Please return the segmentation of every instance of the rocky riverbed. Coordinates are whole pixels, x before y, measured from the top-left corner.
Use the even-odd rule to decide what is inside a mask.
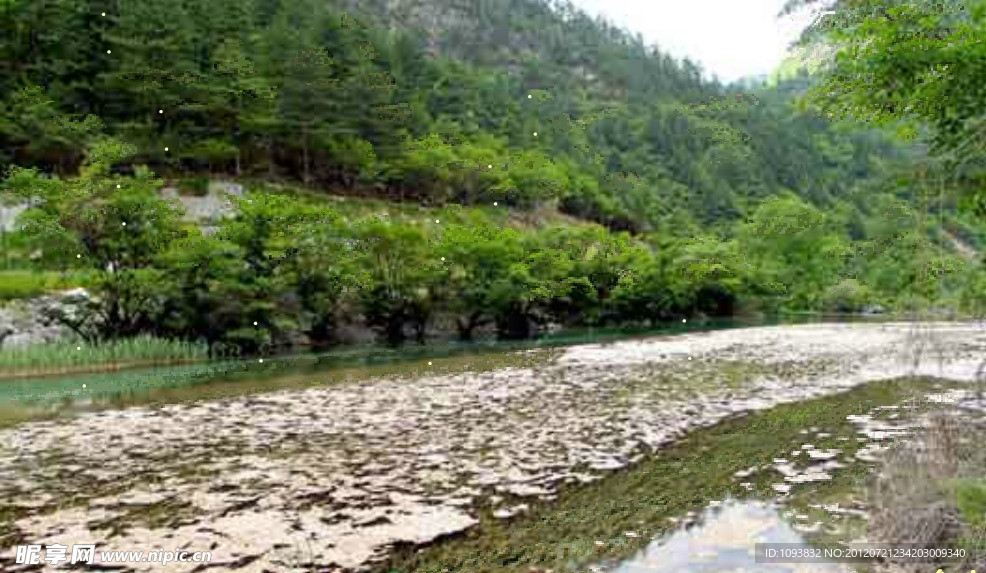
[[[15,571],[13,546],[22,543],[96,543],[98,551],[174,549],[212,552],[211,570],[257,571],[357,570],[382,557],[397,542],[424,542],[474,525],[479,503],[492,503],[502,518],[524,510],[525,502],[552,499],[561,484],[592,481],[631,463],[695,427],[712,424],[732,414],[838,392],[869,381],[916,374],[972,381],[986,355],[986,328],[980,324],[935,323],[922,325],[894,324],[813,325],[754,328],[566,348],[538,367],[395,380],[383,379],[186,404],[89,413],[70,420],[29,422],[0,433],[0,569]],[[136,570],[191,571],[197,564],[130,564]]]

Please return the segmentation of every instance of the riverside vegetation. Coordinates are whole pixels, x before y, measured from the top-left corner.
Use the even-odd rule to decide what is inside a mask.
[[[3,235],[5,265],[82,276],[94,296],[82,316],[60,319],[87,343],[146,335],[199,342],[211,352],[257,354],[297,345],[338,343],[347,324],[370,327],[387,343],[426,339],[435,325],[466,340],[483,331],[505,338],[533,337],[547,326],[628,325],[750,312],[944,308],[971,312],[981,307],[984,279],[976,259],[983,228],[932,185],[945,173],[920,147],[883,132],[833,124],[815,109],[797,107],[797,97],[816,81],[804,72],[743,96],[736,87],[704,80],[693,62],[676,60],[563,4],[512,0],[508,11],[484,1],[467,8],[436,0],[407,15],[376,4],[347,15],[343,3],[290,0],[278,3],[220,0],[165,8],[150,0],[136,0],[111,7],[89,0],[40,4],[18,0],[4,2],[0,46],[0,161],[7,165],[6,199],[33,201],[16,230]],[[165,179],[183,178],[194,192],[208,176],[240,177],[253,188],[213,235],[181,222],[179,210],[157,194]],[[392,206],[376,216],[356,217],[337,209],[332,194],[418,204],[417,216],[401,217],[408,208]],[[28,293],[38,284],[19,287],[4,278],[5,291]],[[305,193],[286,193],[283,184],[306,186]],[[971,260],[953,246],[957,242],[973,252]]]

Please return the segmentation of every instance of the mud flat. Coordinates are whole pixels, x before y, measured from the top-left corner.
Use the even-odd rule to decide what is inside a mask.
[[[538,367],[404,379],[382,379],[192,403],[98,412],[63,420],[30,422],[0,431],[0,569],[16,571],[12,547],[20,543],[97,543],[97,551],[174,549],[212,552],[211,570],[264,571],[359,570],[387,558],[395,544],[419,544],[472,527],[486,510],[503,520],[555,499],[562,484],[588,483],[641,460],[695,428],[714,424],[732,415],[838,393],[868,382],[906,376],[927,376],[972,382],[986,356],[986,328],[981,324],[935,323],[784,326],[735,330],[566,348]],[[130,564],[136,570],[192,571],[198,564]]]

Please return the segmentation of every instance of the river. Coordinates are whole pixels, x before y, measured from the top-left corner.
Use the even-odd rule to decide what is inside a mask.
[[[442,360],[443,367],[471,371],[524,363],[514,351],[540,349],[669,335],[786,324],[824,323],[839,319],[866,323],[877,321],[879,317],[811,315],[789,315],[767,319],[730,318],[667,324],[651,329],[580,329],[551,334],[529,341],[485,341],[470,343],[442,343],[425,346],[409,345],[397,349],[375,346],[344,347],[330,352],[258,359],[135,368],[118,371],[0,380],[0,426],[41,418],[87,411],[153,404],[185,403],[210,398],[260,393],[289,388],[303,388],[383,376],[416,376],[436,359]]]
[[[4,383],[8,403],[28,413],[0,433],[0,566],[16,571],[11,547],[18,543],[95,543],[102,551],[178,547],[212,551],[214,570],[265,571],[358,570],[387,559],[396,547],[427,543],[484,525],[489,517],[505,522],[564,502],[563,492],[606,482],[609,476],[653,458],[683,437],[741,414],[845,392],[874,380],[921,375],[970,382],[986,354],[986,332],[980,324],[820,324],[732,329],[561,347],[514,349],[483,353],[450,351],[405,360],[326,365],[286,360],[233,368],[210,365],[53,380]],[[172,563],[160,570],[191,571],[192,564]],[[135,570],[155,570],[155,564],[132,565]]]

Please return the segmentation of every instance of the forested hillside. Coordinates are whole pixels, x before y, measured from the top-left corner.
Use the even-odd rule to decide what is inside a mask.
[[[162,174],[190,171],[286,177],[336,191],[383,189],[404,198],[470,204],[498,199],[516,207],[556,199],[564,211],[619,227],[642,230],[691,217],[703,224],[744,215],[759,200],[788,189],[822,207],[847,196],[859,181],[884,174],[897,155],[894,145],[875,133],[840,133],[820,118],[796,112],[782,93],[740,94],[703,82],[693,63],[676,61],[620,31],[596,23],[570,8],[556,12],[536,1],[452,2],[396,3],[387,21],[434,26],[420,34],[409,26],[386,33],[366,26],[361,19],[310,0],[184,2],[172,7],[145,0],[110,3],[65,0],[45,3],[16,1],[6,7],[1,89],[5,97],[4,160],[69,174],[77,167],[84,138],[100,129],[138,146],[137,161]],[[56,126],[45,120],[56,111],[76,115],[76,120]],[[452,59],[425,57],[434,48]]]
[[[702,80],[699,69],[567,5],[526,0],[335,3],[312,0],[106,1],[84,0],[5,0],[0,6],[0,162],[14,168],[5,184],[9,192],[43,200],[25,215],[26,229],[4,242],[38,246],[41,267],[90,269],[94,286],[130,310],[104,309],[92,337],[151,333],[222,340],[253,350],[301,327],[309,338],[330,339],[341,309],[348,308],[396,342],[410,323],[421,338],[433,316],[454,315],[464,337],[477,325],[493,321],[502,335],[529,336],[532,323],[596,324],[735,312],[739,309],[856,310],[870,304],[914,306],[948,294],[952,305],[975,302],[977,273],[948,240],[957,236],[976,247],[981,231],[909,176],[923,150],[878,132],[846,128],[795,102],[812,80],[805,74],[749,93]],[[206,177],[238,178],[258,187],[277,181],[323,194],[381,198],[437,208],[459,205],[474,209],[470,223],[454,227],[348,219],[324,205],[262,194],[213,238],[199,237],[155,204],[154,192],[162,183],[151,174],[193,186]],[[497,225],[489,209],[561,213],[601,225],[520,232]],[[151,272],[174,281],[185,299],[144,292]],[[284,247],[294,235],[312,237],[310,249]],[[231,261],[252,261],[243,272]],[[947,218],[949,236],[937,231]]]

